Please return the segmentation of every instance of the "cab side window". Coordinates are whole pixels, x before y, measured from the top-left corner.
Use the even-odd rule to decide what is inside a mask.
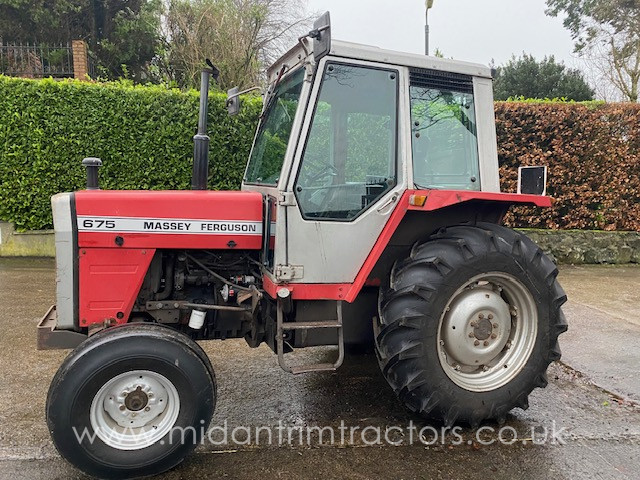
[[[468,76],[413,68],[410,74],[413,167],[415,187],[429,189],[480,190],[478,153],[475,108],[472,79]]]

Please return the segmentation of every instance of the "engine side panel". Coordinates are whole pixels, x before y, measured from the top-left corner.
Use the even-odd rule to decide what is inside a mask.
[[[153,249],[80,248],[79,257],[79,307],[80,327],[85,327],[106,322],[110,324],[126,323],[155,252]]]

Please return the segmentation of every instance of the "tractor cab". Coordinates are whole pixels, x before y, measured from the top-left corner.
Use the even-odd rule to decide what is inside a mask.
[[[272,250],[266,256],[269,277],[274,283],[285,282],[309,284],[352,284],[399,203],[407,205],[411,190],[499,193],[497,152],[493,105],[491,70],[481,65],[397,52],[332,40],[329,19],[326,15],[316,23],[312,41],[305,37],[268,70],[270,87],[242,184],[242,190],[261,192],[268,199],[270,220],[267,224],[275,238]],[[403,242],[410,244],[427,230],[425,225]]]

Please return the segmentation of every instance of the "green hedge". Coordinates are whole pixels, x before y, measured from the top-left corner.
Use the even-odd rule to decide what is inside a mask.
[[[106,189],[187,189],[190,185],[193,148],[192,139],[197,125],[198,107],[198,91],[183,92],[156,86],[132,86],[125,83],[95,84],[71,81],[35,80],[14,79],[0,76],[0,218],[15,223],[18,229],[27,230],[49,228],[52,223],[49,199],[54,193],[82,189],[87,178],[81,162],[86,155],[102,158],[101,186]],[[245,98],[241,115],[231,118],[226,114],[224,94],[212,93],[210,97],[209,132],[211,139],[211,164],[209,184],[213,189],[235,189],[239,187],[261,107],[260,97]]]
[[[125,83],[95,84],[67,81],[13,79],[0,76],[0,218],[15,223],[19,229],[40,229],[52,226],[49,197],[57,192],[81,189],[85,184],[85,173],[80,161],[87,156],[98,156],[105,162],[101,172],[101,185],[107,189],[189,189],[192,164],[192,138],[197,123],[198,95],[196,91],[184,92],[157,86],[132,86]],[[509,225],[521,227],[624,230],[640,230],[640,104],[571,103],[543,101],[525,102],[496,102],[496,120],[502,189],[514,192],[518,165],[543,164],[549,166],[549,192],[556,200],[552,210],[518,208],[506,218]],[[223,93],[212,93],[210,113],[211,158],[210,187],[218,189],[235,189],[239,187],[261,107],[260,97],[246,98],[240,117],[227,117]]]

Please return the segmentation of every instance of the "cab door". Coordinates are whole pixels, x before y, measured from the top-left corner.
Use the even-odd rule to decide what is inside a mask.
[[[326,57],[319,64],[307,113],[305,117],[282,207],[286,220],[286,242],[276,242],[276,263],[282,263],[279,276],[276,265],[276,278],[292,283],[352,283],[405,190],[407,181],[405,140],[399,133],[410,129],[401,127],[407,112],[404,69],[381,64]]]

